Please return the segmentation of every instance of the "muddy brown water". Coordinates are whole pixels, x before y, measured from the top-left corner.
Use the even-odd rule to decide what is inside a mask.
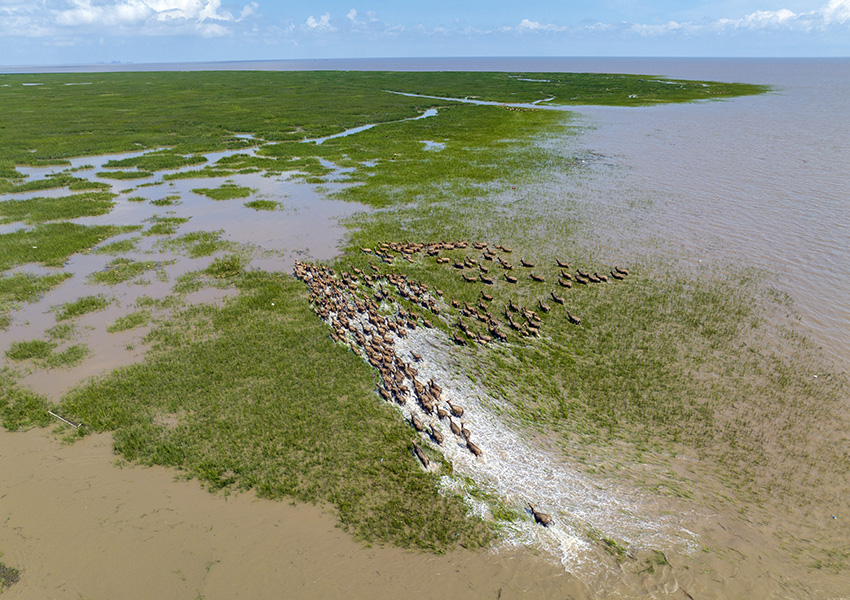
[[[247,493],[225,496],[210,494],[193,481],[175,481],[175,472],[164,468],[116,466],[109,435],[93,435],[73,445],[60,444],[43,430],[34,430],[24,433],[0,432],[0,472],[3,476],[0,497],[0,546],[3,550],[3,562],[20,570],[20,581],[3,592],[4,599],[148,598],[296,598],[563,598],[585,595],[584,585],[555,565],[525,553],[489,554],[460,550],[440,557],[391,548],[365,547],[335,525],[334,516],[320,507],[260,500]]]

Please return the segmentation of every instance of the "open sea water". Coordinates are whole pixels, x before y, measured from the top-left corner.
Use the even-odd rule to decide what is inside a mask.
[[[345,59],[45,67],[0,67],[0,72],[67,72],[143,70],[465,70],[635,73],[675,78],[765,84],[774,87],[770,94],[717,101],[638,108],[577,107],[583,132],[577,143],[584,152],[601,159],[585,201],[612,202],[627,195],[638,208],[619,215],[630,222],[632,231],[642,231],[691,256],[763,269],[775,278],[775,286],[791,295],[805,328],[841,372],[850,369],[850,102],[850,59],[547,58],[408,58],[404,59]],[[576,187],[564,191],[575,194]]]

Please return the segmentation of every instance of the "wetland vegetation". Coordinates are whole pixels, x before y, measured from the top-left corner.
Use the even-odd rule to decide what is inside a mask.
[[[167,299],[139,299],[107,327],[111,333],[143,328],[147,350],[143,362],[115,369],[75,386],[52,409],[81,426],[72,435],[111,430],[117,452],[129,461],[170,466],[216,490],[254,490],[261,496],[325,503],[359,539],[443,552],[458,544],[476,549],[489,543],[503,525],[491,515],[517,515],[493,499],[489,517],[472,515],[462,495],[441,490],[438,477],[453,470],[435,449],[425,448],[437,469],[421,470],[412,449],[420,437],[376,392],[376,370],[329,336],[327,326],[311,311],[306,288],[289,273],[250,268],[256,250],[231,244],[221,231],[180,232],[189,219],[169,212],[133,226],[77,224],[128,202],[144,201],[136,189],[117,191],[102,182],[84,194],[15,200],[13,193],[89,185],[68,167],[70,157],[147,151],[137,156],[107,161],[96,176],[117,182],[161,175],[164,182],[198,178],[222,178],[218,185],[191,190],[216,200],[241,202],[255,191],[231,179],[241,173],[283,174],[326,186],[330,195],[374,208],[351,219],[343,253],[329,265],[338,271],[367,270],[378,261],[370,250],[388,242],[466,240],[471,244],[442,254],[454,263],[483,259],[471,241],[510,246],[516,263],[527,259],[544,283],[526,277],[514,284],[491,262],[494,283],[464,281],[458,270],[425,256],[392,260],[392,271],[441,290],[444,317],[432,319],[437,330],[455,333],[452,301],[476,305],[485,290],[496,307],[515,302],[539,313],[539,337],[511,333],[506,343],[474,342],[451,350],[461,370],[501,402],[491,408],[527,434],[559,449],[576,468],[663,495],[744,511],[776,503],[794,513],[821,512],[814,488],[849,465],[839,440],[831,436],[815,456],[812,452],[845,389],[840,377],[814,377],[821,363],[793,326],[793,311],[761,274],[744,272],[700,277],[671,269],[663,257],[634,257],[625,281],[558,287],[562,261],[591,273],[609,274],[615,266],[601,261],[580,242],[581,214],[571,199],[537,199],[539,180],[574,169],[574,157],[552,149],[546,142],[573,132],[569,112],[478,106],[385,91],[514,103],[639,105],[725,98],[768,91],[760,86],[593,74],[226,72],[39,75],[44,86],[22,86],[23,76],[0,76],[4,112],[0,129],[0,194],[0,221],[24,226],[0,236],[0,328],[9,328],[16,310],[72,276],[61,270],[71,256],[92,251],[116,256],[89,281],[117,287],[161,266],[136,256],[138,238],[109,240],[147,227],[140,235],[159,237],[158,246],[206,262],[174,281]],[[15,342],[5,353],[11,361],[0,375],[0,417],[8,429],[47,424],[49,401],[20,385],[19,360],[47,369],[85,359],[84,343],[62,350],[48,338]],[[84,295],[57,308],[56,322],[108,308],[111,299],[103,295]],[[210,286],[237,292],[219,305],[188,303],[185,295]],[[816,549],[803,540],[785,540],[800,556],[840,556],[840,547]],[[597,535],[602,549],[628,563],[630,554],[618,541]],[[59,174],[29,182],[21,172],[25,166],[58,168]],[[317,144],[302,142],[373,123],[382,125]],[[282,211],[274,200],[252,200],[245,209]],[[37,265],[55,270],[49,276],[10,271]],[[684,471],[674,465],[682,454],[699,458]],[[210,165],[203,152],[230,152]],[[181,202],[169,195],[158,206],[169,210]],[[410,121],[433,107],[439,115]],[[412,302],[395,299],[407,311],[418,309]],[[552,300],[559,293],[568,299],[564,308]]]

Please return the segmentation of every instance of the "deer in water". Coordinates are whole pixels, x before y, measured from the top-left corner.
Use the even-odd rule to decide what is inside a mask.
[[[542,526],[547,527],[554,523],[553,518],[549,514],[538,511],[531,503],[527,503],[533,515],[536,522]]]

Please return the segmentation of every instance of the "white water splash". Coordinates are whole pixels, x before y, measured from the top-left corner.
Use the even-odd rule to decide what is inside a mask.
[[[526,509],[529,503],[553,516],[555,523],[545,528],[537,524],[527,509],[528,519],[508,524],[505,544],[541,548],[558,559],[568,571],[589,573],[599,567],[589,533],[616,540],[635,550],[667,547],[673,544],[693,546],[694,537],[691,532],[676,526],[672,519],[654,515],[648,500],[610,485],[594,481],[570,468],[556,452],[538,448],[506,424],[490,407],[498,407],[503,402],[487,395],[464,375],[452,355],[452,348],[443,334],[419,327],[404,338],[395,338],[395,352],[406,361],[414,351],[423,357],[416,365],[419,380],[426,381],[433,377],[443,388],[442,397],[465,408],[461,422],[471,431],[471,438],[483,451],[478,459],[466,448],[462,439],[454,435],[440,422],[446,439],[442,445],[435,445],[452,465],[455,473],[471,478],[481,489],[490,490],[509,506]],[[402,411],[408,419],[412,412],[426,423],[435,421],[414,402],[408,401]],[[457,489],[461,484],[449,477],[443,477],[444,486]],[[472,502],[474,511],[481,514],[487,510],[485,504]]]

